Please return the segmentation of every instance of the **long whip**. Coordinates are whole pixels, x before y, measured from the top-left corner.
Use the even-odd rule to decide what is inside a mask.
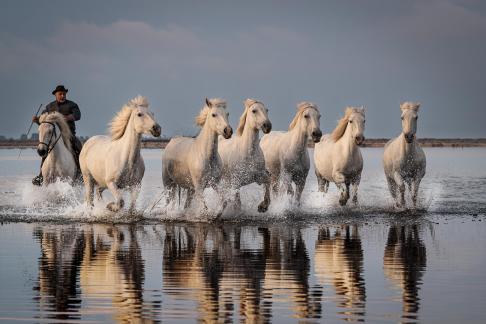
[[[34,121],[32,121],[29,127],[26,135],[28,139],[28,136],[30,132],[33,125]],[[38,114],[43,104],[40,104],[40,105],[35,115],[37,117]],[[22,149],[19,149],[19,154],[17,158],[17,160],[19,159],[21,155]]]

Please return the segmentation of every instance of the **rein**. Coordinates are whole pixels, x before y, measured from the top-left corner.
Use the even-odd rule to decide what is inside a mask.
[[[43,144],[47,146],[47,151],[46,158],[49,154],[54,148],[58,142],[62,135],[60,131],[59,137],[58,135],[57,137],[56,126],[54,123],[45,121],[43,122],[39,123],[42,124],[50,124],[53,128],[53,132],[51,132],[51,135],[49,139],[48,143],[43,142],[39,141],[39,144]],[[54,137],[55,138],[56,138],[54,142],[51,148],[51,143]]]

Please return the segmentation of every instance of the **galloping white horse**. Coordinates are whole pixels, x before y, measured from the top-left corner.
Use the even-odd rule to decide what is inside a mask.
[[[307,148],[308,141],[311,137],[314,142],[318,142],[322,135],[320,128],[320,114],[317,105],[309,102],[302,102],[297,105],[297,112],[289,127],[288,132],[272,132],[263,136],[260,145],[264,154],[266,168],[270,173],[270,182],[267,182],[265,188],[266,192],[265,195],[269,195],[271,185],[274,192],[279,192],[278,184],[279,178],[282,182],[284,187],[290,195],[294,196],[294,191],[292,187],[292,182],[295,182],[295,198],[298,204],[300,204],[301,195],[304,188],[310,165],[309,155]]]
[[[75,161],[73,156],[71,144],[71,132],[67,123],[62,114],[56,112],[51,113],[46,113],[40,116],[39,123],[39,143],[37,147],[37,151],[40,156],[45,158],[42,168],[42,174],[44,179],[43,184],[47,185],[54,182],[58,179],[68,179],[72,181],[75,179],[77,169]]]
[[[332,134],[323,136],[320,142],[315,145],[314,153],[315,171],[317,178],[319,191],[327,192],[329,183],[333,181],[341,192],[339,203],[345,205],[350,196],[350,184],[353,203],[357,204],[357,192],[363,166],[363,159],[358,145],[362,144],[364,140],[365,118],[365,113],[364,108],[347,107],[344,116],[338,123]]]
[[[111,137],[99,135],[90,138],[83,147],[80,154],[80,164],[85,186],[85,198],[88,205],[93,205],[93,194],[94,186],[97,185],[97,195],[100,200],[104,189],[108,188],[115,198],[115,202],[110,202],[106,207],[115,213],[125,205],[120,189],[127,188],[131,191],[130,213],[134,210],[145,168],[143,159],[140,153],[142,134],[151,134],[156,137],[160,136],[161,128],[154,118],[152,113],[148,110],[149,103],[145,97],[137,96],[126,104],[111,121]]]
[[[397,137],[389,141],[385,146],[383,159],[384,169],[390,192],[396,203],[397,207],[403,207],[405,203],[405,185],[407,185],[412,197],[413,206],[416,208],[417,196],[420,183],[426,172],[426,158],[424,152],[416,140],[417,122],[420,103],[406,102],[400,104],[402,124],[402,133]]]
[[[260,147],[259,131],[260,129],[266,134],[271,131],[272,125],[268,117],[268,109],[260,102],[254,99],[246,99],[244,102],[245,109],[240,118],[237,135],[225,140],[220,140],[218,149],[223,163],[223,172],[222,177],[223,183],[223,187],[230,187],[236,189],[235,203],[238,210],[241,206],[239,188],[255,182],[259,184],[265,183],[269,181],[269,177],[265,168],[265,162],[263,153]],[[265,195],[264,200],[258,205],[258,212],[265,212],[268,208],[270,201],[270,195]]]
[[[228,113],[226,110],[226,102],[218,98],[214,99],[206,99],[205,104],[200,113],[196,118],[196,124],[202,128],[197,138],[181,137],[172,138],[166,147],[163,154],[163,183],[168,192],[168,202],[175,200],[176,189],[187,188],[187,197],[184,208],[190,207],[194,193],[197,201],[203,203],[203,209],[207,210],[203,195],[204,189],[211,186],[215,189],[221,177],[222,169],[222,164],[220,156],[218,152],[218,136],[221,135],[227,139],[231,137],[233,132],[231,127],[228,122]]]

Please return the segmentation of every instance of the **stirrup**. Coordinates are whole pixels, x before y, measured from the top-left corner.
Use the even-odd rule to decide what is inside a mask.
[[[43,182],[43,176],[41,175],[39,175],[35,177],[32,180],[32,184],[36,186],[41,186]]]

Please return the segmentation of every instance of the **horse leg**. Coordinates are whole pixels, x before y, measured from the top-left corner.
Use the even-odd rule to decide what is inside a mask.
[[[352,201],[356,206],[358,203],[358,187],[360,183],[360,176],[357,176],[353,181],[351,184],[351,193]]]
[[[102,199],[102,194],[104,190],[105,189],[99,186],[97,186],[96,189],[96,194],[97,200],[101,201]]]
[[[271,198],[270,197],[270,191],[271,177],[268,171],[266,171],[264,177],[263,175],[264,193],[264,198],[262,202],[258,205],[258,212],[262,213],[267,211],[270,203]]]
[[[238,188],[236,191],[235,197],[234,208],[237,210],[241,210],[241,203],[240,192]]]
[[[397,203],[397,207],[403,207],[405,203],[405,196],[404,198],[405,192],[405,184],[402,178],[398,172],[395,172],[394,175],[394,180],[398,189],[399,193],[400,196],[396,198]]]
[[[85,187],[85,200],[88,206],[93,206],[93,202],[94,194],[93,189],[94,191],[94,179],[87,173],[86,172],[83,176]]]
[[[305,186],[305,178],[303,179],[299,177],[295,182],[296,183],[295,198],[298,207],[301,203],[301,196]]]
[[[129,210],[129,213],[132,214],[135,212],[136,201],[139,195],[141,189],[141,185],[136,185],[131,188],[132,189],[130,193],[131,199]]]
[[[315,173],[317,178],[318,186],[318,191],[320,192],[327,193],[328,190],[329,182],[325,179],[316,171]]]
[[[190,188],[188,188],[187,191],[187,195],[186,200],[184,205],[184,209],[186,209],[190,207],[194,194],[194,189]]]
[[[349,198],[349,181],[346,181],[346,179],[344,175],[340,172],[334,172],[333,174],[333,178],[340,192],[340,197],[339,202],[341,206],[342,206],[346,205],[347,201]]]
[[[417,202],[418,192],[421,179],[413,179],[410,185],[410,190],[412,197],[413,207],[416,208]]]
[[[113,195],[115,199],[115,202],[111,202],[107,204],[106,208],[113,212],[117,212],[118,211],[124,206],[124,201],[121,193],[114,181],[110,181],[107,185],[108,188]]]

